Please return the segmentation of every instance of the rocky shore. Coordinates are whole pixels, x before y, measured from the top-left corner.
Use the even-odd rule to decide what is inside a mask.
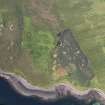
[[[12,73],[2,72],[4,71],[0,70],[0,77],[3,78],[10,83],[10,84],[16,91],[22,95],[29,96],[37,96],[43,99],[44,100],[53,100],[61,98],[68,96],[72,96],[80,100],[84,100],[88,103],[92,101],[92,100],[96,100],[100,102],[103,105],[105,105],[105,94],[102,90],[93,88],[91,89],[89,89],[85,91],[80,91],[74,88],[72,85],[68,84],[59,84],[47,89],[42,88],[34,86],[33,86],[29,83],[23,78]]]

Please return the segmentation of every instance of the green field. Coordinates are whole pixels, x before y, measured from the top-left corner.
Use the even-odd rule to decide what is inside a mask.
[[[86,86],[91,87],[96,87],[105,90],[105,84],[104,86],[105,80],[105,37],[105,11],[104,13],[105,7],[105,1],[103,0],[0,0],[0,56],[0,66],[3,70],[13,72],[24,77],[34,85],[47,86],[53,83],[64,82],[70,81],[71,82],[75,85],[80,88],[86,88]],[[93,72],[94,76],[88,85],[85,85],[85,86],[81,84],[81,80],[79,80],[80,76],[76,72],[74,79],[70,80],[72,79],[65,73],[64,77],[59,77],[56,72],[52,70],[53,56],[54,51],[55,53],[56,39],[57,33],[58,33],[63,30],[69,28],[70,28],[74,34],[81,48],[87,56],[89,60],[90,64],[91,71]],[[13,30],[10,30],[12,26]],[[70,69],[69,66],[68,69]]]

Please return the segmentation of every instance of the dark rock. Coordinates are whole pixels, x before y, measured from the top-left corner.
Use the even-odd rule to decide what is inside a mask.
[[[62,32],[58,33],[58,40],[57,44],[58,48],[57,46],[58,52],[57,52],[58,54],[57,63],[64,67],[70,66],[68,65],[71,64],[75,64],[76,67],[80,72],[83,76],[81,77],[83,77],[87,80],[89,80],[93,77],[93,73],[91,72],[90,67],[89,61],[87,57],[81,49],[71,30],[69,29],[67,29]]]

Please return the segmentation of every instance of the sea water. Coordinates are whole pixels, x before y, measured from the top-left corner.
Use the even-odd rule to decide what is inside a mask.
[[[37,97],[29,97],[23,96],[16,92],[7,81],[2,78],[0,78],[0,105],[87,105],[84,101],[79,100],[73,97],[67,97],[57,100],[53,101],[55,100],[51,101],[44,101],[41,99]],[[96,102],[93,102],[89,104],[88,105],[100,105],[100,104]]]

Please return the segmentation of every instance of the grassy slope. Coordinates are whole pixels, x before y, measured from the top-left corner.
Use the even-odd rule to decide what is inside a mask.
[[[81,88],[80,83],[74,80],[71,81],[69,77],[66,75],[65,77],[61,78],[56,81],[50,81],[52,80],[52,75],[48,75],[51,73],[51,66],[48,65],[50,65],[52,61],[51,57],[52,49],[54,48],[55,34],[61,30],[68,28],[72,29],[83,51],[85,52],[89,59],[91,64],[91,68],[95,75],[91,82],[90,86],[93,87],[97,87],[103,89],[105,89],[104,83],[105,81],[105,63],[104,65],[105,57],[105,34],[104,30],[105,24],[104,25],[105,20],[105,16],[104,12],[105,6],[105,1],[103,0],[65,0],[56,0],[56,4],[54,4],[53,0],[27,0],[27,3],[25,0],[21,1],[17,0],[0,0],[0,23],[2,23],[2,14],[4,14],[3,21],[9,23],[13,24],[12,20],[14,20],[14,24],[18,25],[17,24],[17,18],[23,10],[23,14],[21,14],[23,18],[24,27],[23,32],[21,35],[22,37],[22,48],[19,54],[17,54],[19,49],[15,47],[16,49],[12,48],[13,52],[8,54],[7,50],[6,50],[8,46],[7,39],[3,38],[3,40],[1,39],[0,51],[2,51],[0,55],[0,60],[4,63],[0,63],[0,66],[5,69],[7,69],[12,72],[14,72],[22,76],[23,76],[33,84],[42,85],[47,85],[51,82],[64,82],[69,80],[70,81],[74,84]],[[15,60],[11,61],[7,59],[5,59],[12,55],[14,54],[16,56]],[[10,33],[6,30],[6,37],[12,35],[14,36],[18,34],[14,33]],[[7,43],[6,46],[2,45],[2,41]],[[2,56],[6,56],[3,59],[2,58],[1,60]],[[7,24],[7,29],[9,26],[9,24]],[[51,10],[47,12],[46,11],[46,10]],[[19,5],[14,5],[14,4],[18,4]],[[55,75],[53,78],[56,78]],[[18,28],[15,30],[19,30]]]
[[[41,85],[45,86],[49,84],[50,83],[52,78],[50,74],[51,74],[51,66],[48,65],[50,65],[52,61],[51,59],[52,49],[54,48],[55,38],[55,33],[53,29],[53,24],[49,25],[51,24],[48,22],[52,22],[54,17],[52,14],[50,16],[50,12],[46,14],[49,15],[46,17],[39,14],[39,11],[43,13],[47,3],[43,4],[44,0],[43,2],[38,2],[41,6],[41,8],[40,8],[36,6],[32,6],[32,4],[33,0],[29,2],[28,0],[26,3],[26,0],[21,1],[17,0],[0,0],[0,20],[1,20],[0,24],[4,24],[5,22],[6,26],[2,28],[4,31],[0,33],[1,34],[0,45],[0,52],[1,50],[0,57],[0,67],[6,71],[13,72],[24,77],[25,78],[30,82],[35,85]],[[11,32],[9,28],[12,23],[14,27],[14,30],[12,31]],[[37,12],[38,10],[38,13],[34,13]],[[14,19],[14,24],[13,22]],[[22,26],[23,28],[20,27]],[[31,7],[31,11],[30,9]],[[51,21],[50,19],[51,17]],[[20,32],[21,30],[21,34]]]
[[[62,24],[64,24],[64,27],[70,27],[73,31],[74,32],[77,39],[80,44],[81,47],[88,57],[90,61],[91,65],[91,69],[93,70],[95,76],[91,82],[90,86],[100,88],[105,89],[105,84],[104,86],[105,78],[105,63],[104,65],[105,59],[105,49],[104,51],[105,45],[105,23],[104,25],[105,19],[105,15],[104,11],[105,7],[105,1],[103,0],[74,0],[76,1],[70,0],[66,0],[66,3],[65,0],[57,0],[56,2],[58,14],[60,15],[60,19],[62,20]]]

